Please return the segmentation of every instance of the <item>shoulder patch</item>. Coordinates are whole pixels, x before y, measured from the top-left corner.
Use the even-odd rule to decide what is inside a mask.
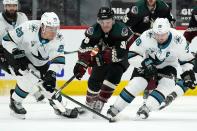
[[[93,27],[89,27],[86,32],[88,35],[93,35],[94,29]]]
[[[63,39],[63,35],[59,33],[57,33],[57,39],[61,41]]]
[[[39,28],[36,24],[31,24],[30,26],[30,30],[33,32],[37,32]]]
[[[182,36],[178,36],[178,35],[174,37],[174,42],[177,44],[181,44],[183,41],[181,37]]]
[[[136,14],[138,14],[138,7],[137,6],[133,6],[131,9],[131,13]]]
[[[90,40],[87,36],[84,40],[84,43],[88,44]]]
[[[125,26],[122,30],[121,35],[124,37],[128,35],[128,28],[126,27]]]

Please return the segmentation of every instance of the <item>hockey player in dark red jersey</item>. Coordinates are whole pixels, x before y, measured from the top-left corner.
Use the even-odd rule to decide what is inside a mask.
[[[173,27],[174,25],[175,20],[171,13],[171,10],[165,2],[161,0],[138,0],[130,9],[130,10],[125,16],[123,20],[124,23],[131,28],[134,33],[134,37],[132,39],[133,42],[130,42],[130,44],[131,44],[145,31],[151,28],[152,27],[152,23],[154,22],[156,18],[167,18],[170,22]],[[127,45],[127,46],[131,46],[129,45]]]
[[[92,73],[89,78],[88,83],[88,88],[86,98],[86,104],[98,112],[102,112],[101,111],[105,103],[108,101],[117,85],[120,81],[123,73],[125,72],[129,65],[128,60],[128,52],[126,48],[127,42],[130,37],[132,37],[132,33],[129,29],[124,23],[115,21],[113,17],[114,17],[114,11],[107,7],[102,7],[99,9],[97,23],[91,26],[86,30],[85,35],[85,39],[83,40],[78,53],[78,60],[75,66],[73,71],[76,76],[76,78],[80,80],[86,71],[87,67],[92,67]]]
[[[188,28],[184,33],[184,35],[186,39],[190,44],[192,40],[196,35],[197,37],[197,6],[193,8],[192,14],[189,24]]]

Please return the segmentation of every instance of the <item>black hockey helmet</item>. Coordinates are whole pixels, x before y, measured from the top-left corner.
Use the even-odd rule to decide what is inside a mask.
[[[103,19],[107,19],[115,17],[114,16],[114,12],[111,8],[107,7],[101,7],[99,10],[97,15],[98,19],[102,20]]]

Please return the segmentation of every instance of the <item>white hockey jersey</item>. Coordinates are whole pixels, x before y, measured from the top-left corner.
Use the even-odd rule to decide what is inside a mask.
[[[17,12],[17,18],[16,22],[12,23],[8,23],[3,16],[1,12],[0,15],[0,41],[2,41],[3,36],[10,30],[14,29],[14,28],[23,23],[26,21],[28,21],[28,20],[27,16],[23,13],[21,12]]]
[[[52,71],[58,72],[62,69],[65,63],[64,50],[64,39],[63,37],[59,32],[53,40],[49,41],[41,38],[40,29],[41,24],[39,20],[31,20],[33,21],[28,21],[18,26],[15,30],[9,31],[7,36],[3,37],[2,43],[3,47],[7,49],[7,51],[11,53],[14,48],[17,48],[25,51],[26,57],[30,60],[33,65],[38,67],[41,66],[45,65],[46,63],[50,61],[51,63],[49,69],[50,70],[54,70]],[[6,40],[6,37],[12,38],[11,39],[11,41]]]
[[[168,40],[164,43],[163,44],[159,44],[154,37],[155,37],[153,32],[152,29],[146,31],[133,43],[129,49],[129,51],[133,52],[143,57],[143,59],[150,57],[154,60],[156,67],[160,69],[165,67],[168,66],[172,66],[176,68],[177,68],[180,66],[180,62],[183,63],[184,63],[182,67],[183,71],[189,70],[193,68],[193,65],[189,63],[186,63],[194,59],[194,56],[190,53],[189,48],[189,47],[184,36],[177,31],[175,29],[171,28]]]

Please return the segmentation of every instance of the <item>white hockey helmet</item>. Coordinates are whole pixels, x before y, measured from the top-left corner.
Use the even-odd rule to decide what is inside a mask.
[[[14,4],[18,5],[18,0],[3,0],[3,5],[10,4]]]
[[[41,24],[45,25],[43,26],[54,27],[59,27],[60,25],[60,21],[58,16],[53,12],[45,12],[41,17]]]
[[[166,33],[170,31],[170,24],[167,18],[157,18],[153,24],[153,32],[157,34],[162,34]]]

